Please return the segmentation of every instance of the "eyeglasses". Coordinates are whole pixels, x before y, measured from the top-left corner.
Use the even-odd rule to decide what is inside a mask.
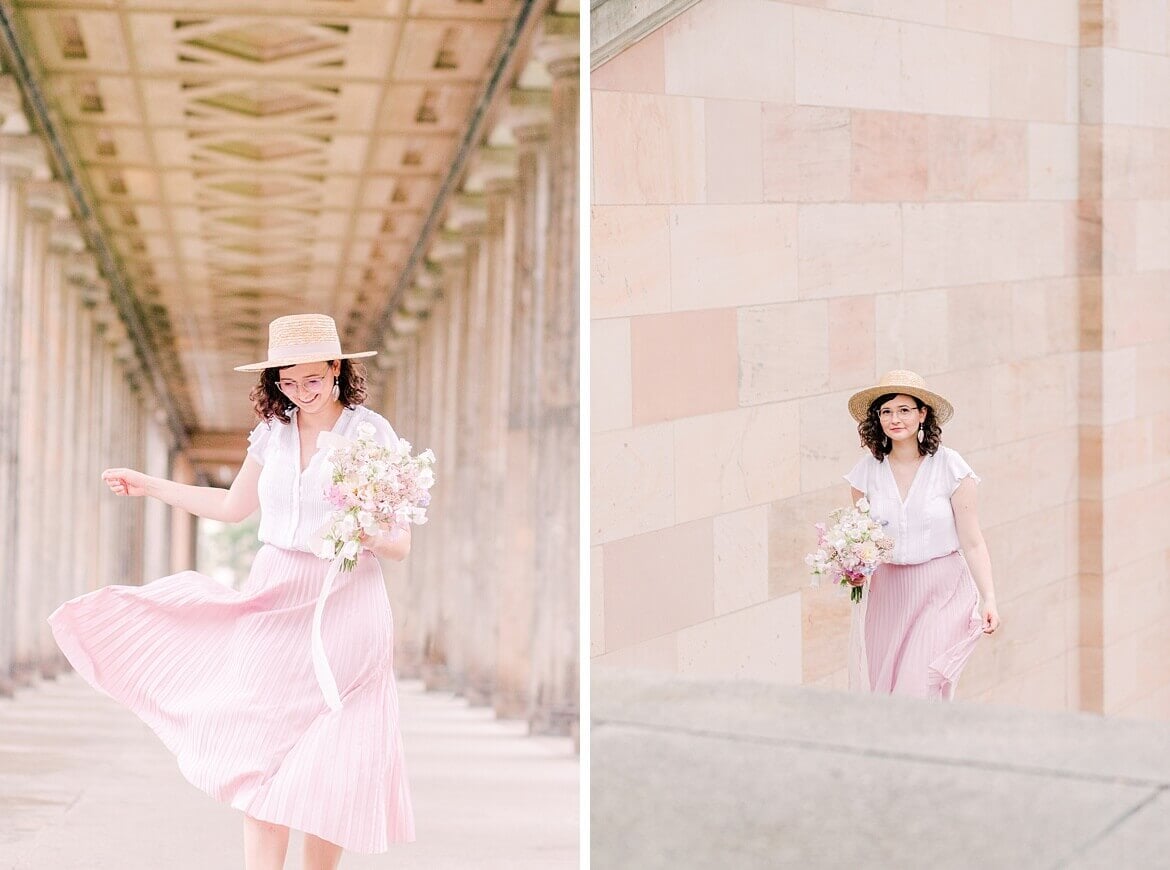
[[[302,383],[291,379],[282,379],[277,381],[276,385],[281,392],[287,396],[299,395],[300,393],[315,394],[319,393],[327,381],[327,376],[314,376],[305,379]]]
[[[903,406],[895,409],[882,408],[879,412],[880,419],[887,420],[891,419],[895,414],[900,418],[907,419],[919,413],[919,409],[907,406]]]

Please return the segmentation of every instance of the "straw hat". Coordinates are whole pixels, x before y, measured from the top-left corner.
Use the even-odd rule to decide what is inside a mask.
[[[884,374],[878,384],[855,393],[850,399],[848,405],[851,415],[859,422],[863,421],[873,401],[883,395],[894,394],[908,395],[917,398],[934,410],[936,421],[940,426],[946,423],[953,415],[953,406],[943,397],[927,389],[923,378],[915,372],[904,370],[894,370]]]
[[[236,371],[253,372],[271,368],[278,368],[311,362],[374,356],[378,351],[366,351],[354,353],[342,353],[334,318],[319,314],[302,314],[279,317],[269,324],[269,336],[268,359],[261,362],[235,367]]]

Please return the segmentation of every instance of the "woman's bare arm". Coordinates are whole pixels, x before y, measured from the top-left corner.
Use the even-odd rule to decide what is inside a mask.
[[[968,477],[962,480],[951,498],[960,545],[983,601],[984,619],[984,632],[991,633],[998,627],[999,621],[989,553],[979,524],[977,506],[977,488],[974,478]]]
[[[227,523],[237,523],[251,515],[259,506],[257,484],[262,465],[248,455],[243,465],[229,489],[183,484],[163,478],[152,477],[129,468],[111,468],[102,473],[102,477],[117,495],[150,496],[200,517]]]

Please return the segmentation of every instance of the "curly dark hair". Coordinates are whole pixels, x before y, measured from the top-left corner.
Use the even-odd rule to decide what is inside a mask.
[[[263,421],[269,421],[275,418],[286,424],[290,423],[289,411],[295,407],[295,403],[281,392],[277,386],[281,371],[292,366],[286,366],[282,368],[269,368],[262,371],[258,382],[253,388],[249,396],[258,418]],[[351,408],[364,403],[366,396],[366,373],[364,364],[347,359],[341,359],[338,378],[339,398],[344,407]],[[331,367],[333,361],[328,361]]]
[[[881,395],[870,404],[865,418],[857,427],[863,446],[870,450],[878,461],[882,461],[892,450],[892,443],[884,433],[878,416],[881,406],[895,397],[897,393]],[[920,455],[932,455],[937,451],[941,443],[942,430],[938,424],[933,407],[912,396],[919,410],[925,408],[927,413],[923,424],[924,436],[922,441],[917,444]]]

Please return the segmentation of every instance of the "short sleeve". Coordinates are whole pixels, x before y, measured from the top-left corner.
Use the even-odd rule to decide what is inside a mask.
[[[978,484],[981,479],[971,468],[967,462],[954,450],[945,448],[946,474],[945,478],[948,497],[954,494],[963,479],[970,477]]]
[[[848,474],[843,476],[855,489],[864,494],[868,494],[868,467],[871,457],[867,455],[862,455]]]
[[[270,421],[261,421],[248,435],[249,446],[246,453],[251,456],[262,466],[265,462],[265,456],[272,433]]]
[[[368,422],[374,426],[376,440],[385,447],[392,447],[398,443],[399,438],[389,422],[379,414],[366,408],[366,413],[362,415],[364,418],[363,422]]]

